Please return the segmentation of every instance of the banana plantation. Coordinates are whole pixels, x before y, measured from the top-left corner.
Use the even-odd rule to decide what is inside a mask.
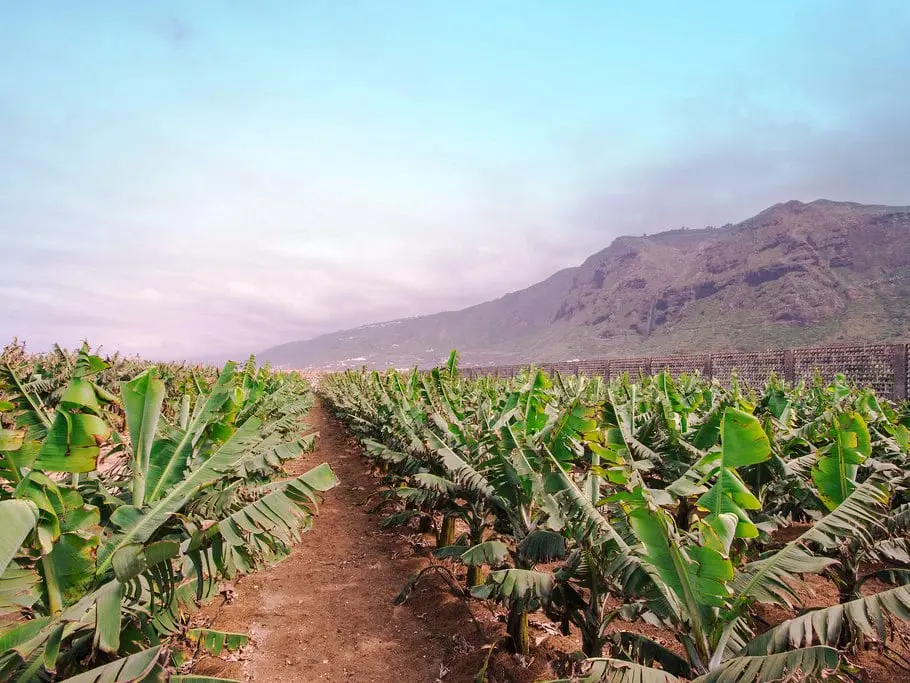
[[[189,627],[192,613],[219,592],[220,582],[281,560],[310,525],[321,495],[336,484],[332,469],[322,465],[294,478],[283,477],[282,463],[311,448],[313,436],[303,436],[303,421],[313,400],[307,384],[296,374],[228,363],[222,370],[173,364],[156,366],[114,356],[105,360],[85,348],[74,354],[57,349],[51,354],[28,356],[15,344],[0,356],[0,588],[0,681],[66,680],[71,682],[162,680],[203,683],[211,678],[188,674],[187,652],[238,647],[248,636]]]
[[[906,488],[910,411],[840,380],[787,386],[771,376],[764,387],[724,386],[693,376],[624,377],[607,383],[595,377],[549,375],[532,367],[512,379],[460,378],[454,352],[447,366],[428,372],[349,372],[324,377],[319,389],[359,439],[381,476],[386,525],[413,525],[437,531],[433,560],[406,585],[397,600],[404,601],[424,577],[444,573],[453,591],[468,600],[485,601],[503,611],[508,636],[503,646],[526,656],[531,650],[528,616],[538,613],[578,637],[581,654],[566,673],[566,680],[655,683],[686,681],[870,680],[857,659],[871,649],[893,664],[893,671],[910,672],[903,622],[910,618],[910,499]],[[809,578],[837,587],[829,604],[807,606]]]
[[[381,485],[373,500],[383,528],[406,528],[434,540],[429,558],[388,602],[412,601],[420,583],[441,578],[460,601],[488,607],[504,624],[503,639],[490,646],[519,658],[536,656],[531,620],[544,619],[577,642],[576,653],[551,668],[564,681],[659,683],[686,681],[872,680],[864,667],[870,652],[896,672],[910,672],[910,496],[906,484],[910,442],[910,409],[840,380],[789,385],[771,376],[762,387],[715,383],[693,376],[594,377],[550,375],[531,366],[509,379],[460,376],[454,351],[447,365],[428,372],[352,371],[322,377],[317,392],[358,440]],[[198,656],[245,647],[249,635],[201,626],[195,615],[238,577],[255,574],[287,557],[311,525],[323,496],[339,482],[327,463],[289,477],[287,464],[312,450],[316,436],[305,421],[317,397],[302,375],[247,363],[216,368],[101,356],[88,348],[30,356],[14,343],[0,358],[0,681],[166,681],[197,683],[227,679],[194,673]],[[812,586],[830,586],[828,602],[820,605]],[[487,680],[486,663],[475,680]]]

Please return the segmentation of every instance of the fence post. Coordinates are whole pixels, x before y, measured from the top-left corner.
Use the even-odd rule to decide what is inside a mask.
[[[783,351],[784,379],[790,383],[795,383],[796,379],[795,366],[795,359],[793,349],[788,349]]]
[[[645,374],[649,376],[653,374],[652,363],[652,359],[653,358],[649,357],[646,359],[645,370]]]
[[[713,379],[713,354],[708,353],[706,359],[704,369],[704,374],[705,378],[709,381]]]
[[[908,350],[910,350],[910,345],[902,344],[892,345],[892,355],[893,357],[892,366],[894,374],[893,381],[893,399],[896,401],[906,399],[908,395],[907,376]]]

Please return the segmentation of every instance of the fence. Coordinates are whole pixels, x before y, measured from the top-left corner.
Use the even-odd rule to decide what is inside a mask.
[[[733,372],[748,383],[761,384],[772,372],[791,382],[812,377],[817,372],[828,381],[840,373],[857,384],[872,387],[880,396],[889,396],[896,400],[907,399],[910,381],[909,344],[876,344],[864,345],[802,348],[779,351],[753,352],[733,352],[656,357],[589,360],[538,364],[540,368],[550,373],[599,375],[607,379],[627,372],[633,377],[641,373],[650,374],[666,369],[675,374],[698,372],[707,377],[727,381]],[[524,365],[504,365],[506,366],[464,368],[462,373],[469,376],[488,375],[504,377],[514,376]]]

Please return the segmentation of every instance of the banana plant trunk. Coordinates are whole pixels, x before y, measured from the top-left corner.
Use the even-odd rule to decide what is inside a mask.
[[[484,583],[485,577],[483,566],[479,565],[475,566],[468,566],[467,572],[466,583],[469,590]],[[474,546],[483,542],[483,534],[484,528],[482,524],[477,524],[476,519],[472,521],[470,531],[470,545]]]
[[[595,625],[590,625],[594,628],[585,628],[581,630],[582,642],[582,650],[588,658],[599,658],[603,656],[603,639],[599,633],[599,628]]]
[[[529,655],[528,613],[526,607],[518,601],[514,601],[510,606],[507,622],[507,631],[510,638],[511,649],[515,652],[524,655]]]
[[[857,588],[858,582],[855,576],[848,574],[835,582],[838,586],[839,602],[841,604],[862,598],[862,592]]]
[[[452,545],[454,545],[455,537],[455,517],[446,514],[443,518],[440,530],[437,536],[437,547],[440,548]]]
[[[690,527],[690,517],[693,510],[688,501],[685,497],[680,499],[678,509],[675,516],[675,521],[678,529],[682,531],[689,531]]]
[[[132,505],[140,509],[144,504],[145,486],[146,488],[145,472],[138,466],[134,468],[132,487]]]
[[[62,593],[58,582],[56,573],[50,557],[45,556],[41,558],[41,575],[44,580],[44,585],[47,595],[48,610],[52,616],[59,614],[64,608]]]
[[[857,559],[860,554],[859,544],[851,543],[841,548],[839,555],[839,565],[832,571],[835,584],[838,586],[839,602],[842,604],[862,597],[859,587],[859,569]]]

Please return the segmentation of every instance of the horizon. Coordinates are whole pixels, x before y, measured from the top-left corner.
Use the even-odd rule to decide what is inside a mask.
[[[357,327],[469,307],[517,291],[580,263],[621,236],[739,222],[777,203],[820,199],[898,206],[910,205],[910,94],[898,86],[910,76],[910,6],[895,1],[861,7],[849,2],[766,3],[757,8],[710,2],[678,12],[670,1],[617,9],[586,1],[570,8],[518,3],[391,7],[356,2],[342,7],[286,3],[264,8],[210,2],[131,5],[96,0],[75,5],[61,1],[5,8],[0,34],[8,54],[0,68],[0,130],[6,131],[0,165],[0,233],[7,257],[0,272],[0,339],[22,338],[34,350],[85,339],[126,354],[165,359],[200,359],[261,352],[269,347]]]

